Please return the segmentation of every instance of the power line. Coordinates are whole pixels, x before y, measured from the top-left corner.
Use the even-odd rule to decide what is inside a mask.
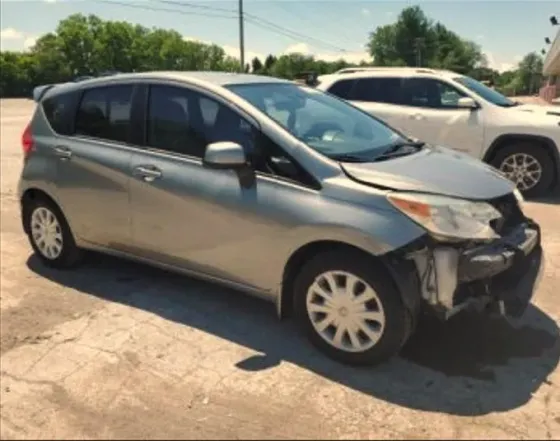
[[[345,51],[347,50],[338,46],[310,36],[297,32],[276,24],[257,15],[246,12],[243,13],[245,20],[257,25],[270,31],[284,35],[294,39],[305,39],[313,44],[333,49],[339,51]],[[193,3],[174,0],[157,0],[158,2],[163,3],[190,8],[195,8],[213,11],[233,13],[237,12],[229,9],[212,6],[195,4]]]
[[[116,0],[96,0],[97,2],[116,5],[138,9],[159,12],[167,12],[184,15],[193,15],[217,18],[237,19],[238,15],[236,11],[215,7],[203,5],[195,5],[183,2],[170,0],[158,0],[159,3],[163,3],[179,5],[189,7],[195,7],[207,10],[212,12],[204,12],[186,11],[181,9],[158,7],[137,4],[127,3]],[[318,39],[296,32],[275,24],[256,15],[244,12],[244,20],[256,26],[274,33],[282,35],[297,41],[306,41],[313,45],[327,47],[342,52],[346,52],[345,49]]]
[[[122,2],[114,0],[95,0],[100,3],[110,4],[128,7],[137,9],[146,10],[157,12],[168,12],[177,13],[183,15],[193,15],[209,17],[220,18],[226,18],[231,19],[237,17],[233,15],[228,15],[212,13],[192,12],[188,12],[183,10],[149,6]]]

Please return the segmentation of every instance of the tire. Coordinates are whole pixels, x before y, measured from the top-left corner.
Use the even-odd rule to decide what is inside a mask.
[[[413,318],[404,305],[394,282],[383,267],[361,253],[349,251],[329,251],[317,255],[305,264],[296,278],[294,285],[294,309],[296,320],[313,345],[334,360],[351,365],[374,365],[388,360],[398,353],[412,332]],[[339,297],[333,301],[331,296],[330,304],[335,303],[330,316],[323,312],[310,312],[311,308],[320,309],[328,306],[321,300],[323,296],[312,292],[317,292],[317,283],[324,286],[323,274],[330,272],[343,273],[355,277],[359,280],[355,293],[362,295],[372,292],[362,290],[366,284],[372,289],[376,299],[361,305],[371,312],[377,311],[377,315],[381,320],[363,322],[370,334],[378,333],[377,340],[368,339],[363,327],[361,331],[355,331],[361,328],[350,324],[354,329],[349,332],[349,327],[344,328],[344,321],[350,319],[359,319],[360,313],[353,314],[351,309],[357,307],[348,301],[359,296]],[[313,323],[312,317],[323,326],[327,320],[331,323],[322,334]],[[337,345],[333,342],[339,328],[342,336]],[[325,286],[322,291],[329,294]],[[353,333],[355,340],[350,339]]]
[[[491,163],[495,168],[502,172],[512,169],[507,164],[511,161],[515,161],[516,156],[521,160],[521,155],[525,155],[537,164],[541,171],[540,177],[536,183],[528,188],[518,184],[518,188],[527,198],[539,197],[545,195],[551,187],[554,180],[554,164],[553,160],[548,154],[540,145],[529,142],[520,142],[499,149]],[[520,182],[518,180],[511,179],[515,182]]]
[[[83,253],[81,249],[77,247],[73,235],[67,222],[63,214],[56,204],[45,198],[38,198],[26,200],[23,205],[23,220],[30,244],[33,249],[35,254],[46,266],[57,269],[67,269],[76,266],[81,260]],[[51,252],[49,256],[41,246],[41,237],[33,233],[37,230],[37,225],[42,223],[41,219],[47,219],[51,226],[47,229],[51,232],[47,239],[47,243],[51,245],[49,248]],[[58,252],[52,252],[58,250]]]

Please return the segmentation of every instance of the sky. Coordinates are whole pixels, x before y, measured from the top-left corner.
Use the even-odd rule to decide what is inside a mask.
[[[345,59],[352,62],[370,59],[364,47],[370,33],[378,26],[393,23],[404,6],[419,5],[431,19],[439,21],[462,37],[476,42],[481,46],[488,59],[490,66],[501,71],[508,70],[515,66],[526,53],[546,49],[545,37],[554,38],[557,30],[550,25],[549,16],[554,15],[560,18],[560,1],[520,0],[419,0],[415,1],[377,0],[362,1],[344,0],[329,1],[319,0],[244,0],[245,23],[245,56],[247,61],[256,56],[263,59],[269,53],[280,54],[294,52],[308,53],[325,60]],[[0,24],[1,50],[22,50],[30,47],[39,36],[55,30],[58,22],[73,13],[94,14],[106,20],[124,20],[146,26],[175,29],[186,38],[215,43],[223,47],[229,55],[239,57],[239,22],[236,16],[239,0],[2,0],[1,5]]]

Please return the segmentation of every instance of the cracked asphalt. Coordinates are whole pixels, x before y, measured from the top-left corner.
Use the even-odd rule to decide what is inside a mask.
[[[378,368],[354,369],[331,362],[310,347],[290,321],[278,322],[273,306],[235,292],[181,276],[92,253],[82,267],[69,273],[48,270],[35,259],[20,226],[16,188],[21,165],[20,137],[34,106],[27,100],[1,100],[1,254],[0,435],[2,439],[120,438],[215,439],[354,438],[560,439],[560,343],[558,329],[560,314],[560,200],[527,204],[526,210],[542,224],[546,257],[545,275],[532,305],[522,319],[511,322],[462,314],[445,325],[426,322],[405,348],[401,356]]]

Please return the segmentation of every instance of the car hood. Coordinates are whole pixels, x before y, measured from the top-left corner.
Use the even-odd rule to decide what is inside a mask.
[[[526,112],[533,113],[539,115],[547,115],[560,117],[560,106],[554,105],[549,105],[527,104],[524,104],[511,108],[522,112]]]
[[[343,170],[351,178],[363,184],[400,191],[409,191],[429,193],[474,200],[484,200],[498,197],[513,191],[515,187],[513,183],[503,177],[491,167],[480,161],[464,154],[455,152],[446,148],[430,146],[410,155],[377,162],[359,163],[340,163]]]

